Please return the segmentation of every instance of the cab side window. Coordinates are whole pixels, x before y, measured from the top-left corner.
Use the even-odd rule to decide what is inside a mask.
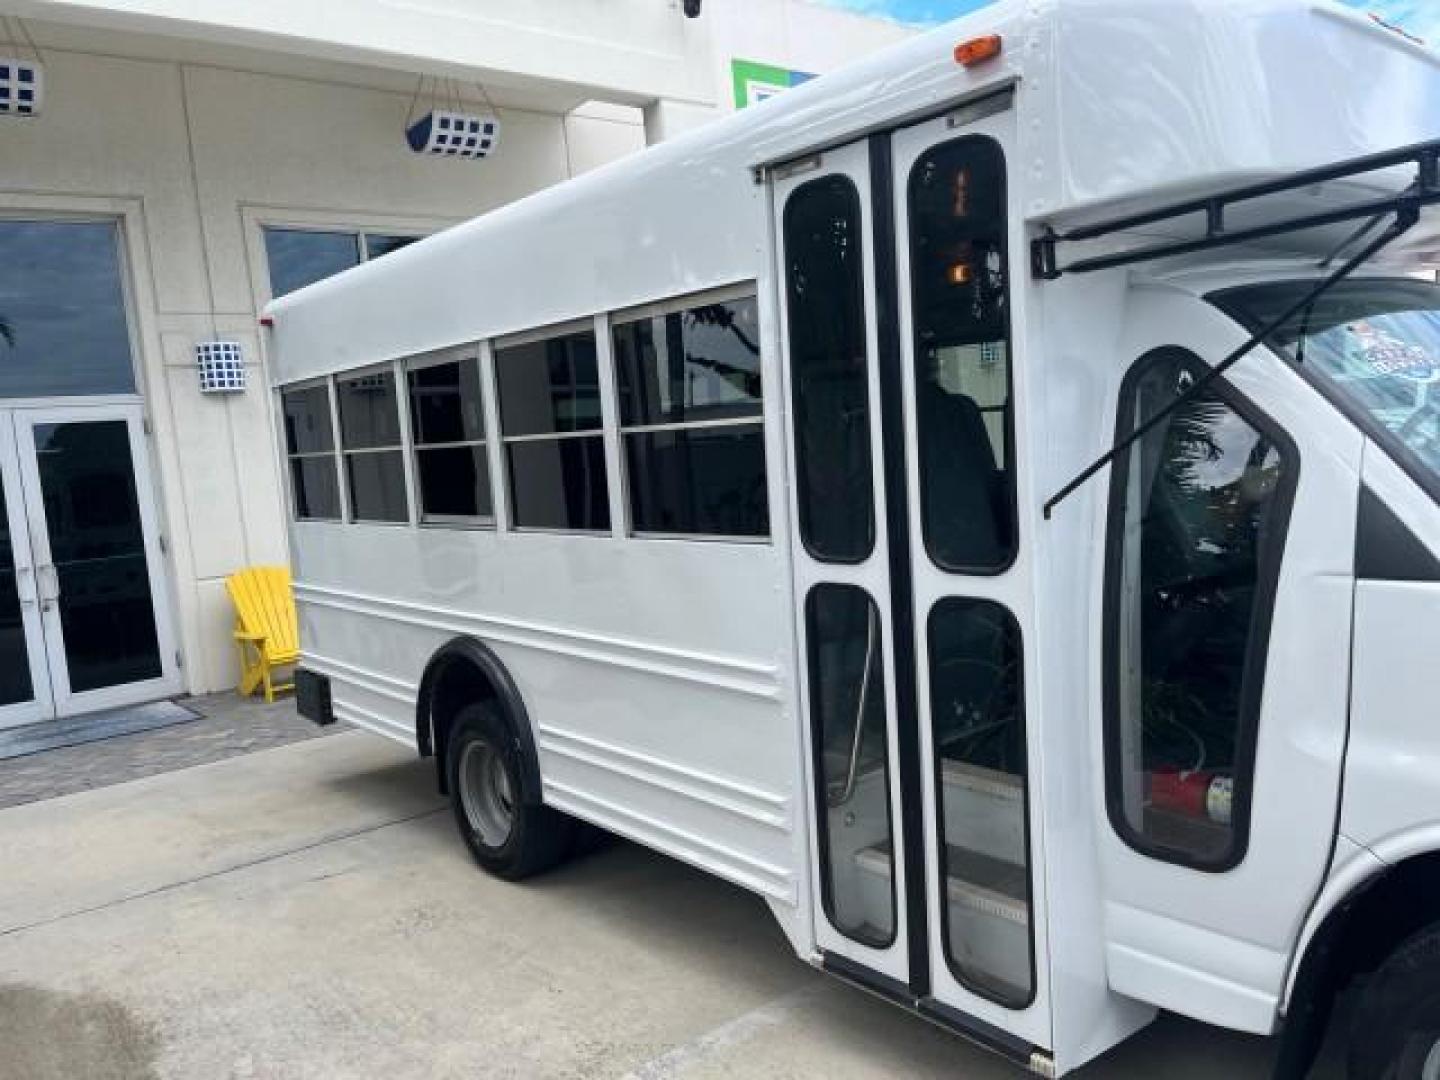
[[[1244,858],[1253,763],[1271,613],[1299,462],[1293,442],[1230,389],[1214,384],[1185,401],[1116,459],[1112,472],[1105,611],[1107,800],[1113,825],[1130,845],[1155,857],[1213,871],[1227,869]],[[1134,367],[1122,388],[1117,436],[1122,438],[1190,389],[1207,368],[1191,353],[1172,347],[1151,352]]]

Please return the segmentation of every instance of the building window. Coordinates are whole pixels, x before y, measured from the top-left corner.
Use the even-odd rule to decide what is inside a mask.
[[[134,369],[122,278],[119,228],[115,222],[48,221],[0,220],[0,398],[136,393]]]
[[[409,515],[402,440],[394,375],[392,370],[387,368],[336,379],[341,445],[352,520],[366,522],[406,522]]]
[[[292,490],[294,516],[300,520],[340,520],[341,510],[328,386],[319,384],[283,391],[282,406],[286,451]]]
[[[480,523],[493,520],[492,496],[485,440],[485,423],[479,360],[473,349],[461,349],[414,359],[407,363],[408,397],[422,522]]]
[[[615,323],[612,331],[623,449],[632,528],[637,533],[742,537],[765,537],[769,530],[757,306],[753,296],[681,307]]]
[[[263,228],[272,297],[279,297],[353,267],[364,261],[380,257],[416,241],[421,237],[355,231],[273,227]]]
[[[1298,464],[1293,443],[1229,390],[1217,384],[1188,399],[1118,457],[1112,468],[1105,621],[1107,792],[1112,824],[1130,844],[1156,857],[1216,871],[1235,865],[1243,856],[1270,620]],[[1150,353],[1130,373],[1122,390],[1117,437],[1123,438],[1190,387],[1208,369],[1189,352],[1174,347]]]
[[[596,345],[593,331],[587,330],[496,348],[495,359],[499,407],[513,522],[516,527],[578,531],[609,531],[610,520]]]
[[[921,156],[912,169],[908,185],[918,458],[923,538],[935,565],[952,572],[999,573],[1014,559],[1017,541],[1010,382],[1004,159],[999,145],[987,137],[970,136],[936,146]]]

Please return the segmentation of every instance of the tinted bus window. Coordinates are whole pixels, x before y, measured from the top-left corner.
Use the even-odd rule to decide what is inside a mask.
[[[999,145],[987,138],[971,136],[937,146],[916,161],[908,185],[919,478],[924,541],[932,560],[944,570],[996,574],[1010,564],[1016,549],[1011,399],[1004,162]]]
[[[855,564],[864,560],[873,549],[875,538],[860,200],[854,185],[847,177],[836,175],[813,180],[794,191],[785,207],[784,232],[790,375],[792,387],[799,527],[804,544],[814,559]]]

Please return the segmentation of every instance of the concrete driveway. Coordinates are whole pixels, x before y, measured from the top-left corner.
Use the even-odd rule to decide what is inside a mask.
[[[432,768],[382,740],[355,731],[0,812],[0,1077],[11,1080],[520,1077],[1021,1077],[1024,1073],[921,1021],[810,970],[790,952],[762,903],[729,885],[629,844],[615,843],[531,884],[510,885],[486,877],[470,863],[434,790]],[[1262,1077],[1269,1057],[1266,1042],[1166,1018],[1089,1069],[1084,1077]]]

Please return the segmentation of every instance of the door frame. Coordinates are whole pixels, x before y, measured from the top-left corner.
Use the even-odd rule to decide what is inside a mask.
[[[8,410],[0,409],[0,512],[5,513],[14,559],[23,639],[33,695],[29,700],[0,706],[0,729],[24,725],[50,718],[55,714],[48,668],[44,658],[44,639],[40,616],[29,533],[14,424]]]
[[[903,657],[907,656],[907,636],[898,631],[893,618],[894,604],[907,596],[892,575],[896,560],[893,516],[888,512],[891,489],[904,480],[887,472],[884,436],[881,336],[879,329],[879,253],[874,209],[876,173],[871,142],[864,138],[835,148],[773,180],[770,192],[776,244],[779,335],[787,417],[785,447],[788,476],[799,476],[791,395],[794,386],[790,352],[789,308],[784,259],[784,217],[791,197],[812,181],[828,176],[844,176],[854,186],[861,208],[860,240],[870,444],[871,478],[875,532],[870,554],[858,562],[818,560],[801,539],[797,486],[791,483],[791,571],[796,609],[796,638],[801,667],[808,669],[809,648],[806,609],[811,591],[822,582],[854,587],[865,592],[877,611],[885,698],[889,819],[894,862],[891,876],[894,934],[886,946],[872,946],[848,936],[834,926],[826,909],[823,862],[829,853],[823,850],[810,677],[798,678],[806,768],[806,799],[812,843],[808,863],[814,935],[827,960],[837,957],[897,988],[912,990],[918,956],[913,940],[916,933],[924,934],[923,906],[913,905],[912,845],[907,840],[914,823],[907,821],[902,786],[900,716],[905,713]]]
[[[51,716],[70,716],[160,699],[182,690],[172,602],[150,462],[144,431],[144,407],[137,399],[67,399],[64,404],[27,402],[6,403],[1,411],[12,429],[32,565],[39,602],[44,654],[48,670]],[[48,568],[54,576],[48,526],[32,429],[38,424],[99,422],[120,421],[126,425],[161,672],[154,678],[78,692],[70,689],[63,636],[57,612],[47,620],[42,572]]]
[[[1015,115],[1009,87],[936,115],[875,132],[772,169],[769,187],[782,367],[787,397],[793,388],[787,311],[783,216],[788,197],[806,181],[838,172],[856,179],[854,167],[830,164],[854,153],[868,164],[861,186],[867,305],[866,331],[871,360],[872,460],[876,471],[877,541],[866,568],[884,551],[889,565],[879,568],[891,603],[881,611],[885,628],[893,835],[896,851],[897,946],[907,954],[901,967],[885,952],[832,942],[835,932],[820,901],[822,872],[818,839],[812,839],[809,857],[816,944],[825,967],[1028,1064],[1035,1049],[1053,1047],[1042,826],[1041,763],[1033,709],[1027,711],[1027,820],[1033,990],[1030,1003],[1015,1009],[975,993],[955,980],[945,960],[941,912],[937,784],[928,697],[926,622],[920,610],[941,595],[996,601],[1007,609],[1022,629],[1024,701],[1039,702],[1030,543],[1035,523],[1028,511],[1029,468],[1023,457],[1022,376],[1015,358],[1020,339],[1023,223],[1008,196],[1006,228],[1013,332],[1010,341],[1019,538],[1015,560],[1003,572],[987,577],[945,573],[932,565],[921,541],[918,466],[914,459],[915,393],[908,237],[908,172],[915,159],[931,147],[973,134],[987,135],[1003,148],[1009,173],[1015,173]],[[800,666],[808,671],[804,603],[814,579],[792,501],[792,553]],[[809,676],[802,670],[800,697],[806,765],[805,790],[812,838],[819,835]],[[795,477],[794,420],[786,423],[787,463]]]

